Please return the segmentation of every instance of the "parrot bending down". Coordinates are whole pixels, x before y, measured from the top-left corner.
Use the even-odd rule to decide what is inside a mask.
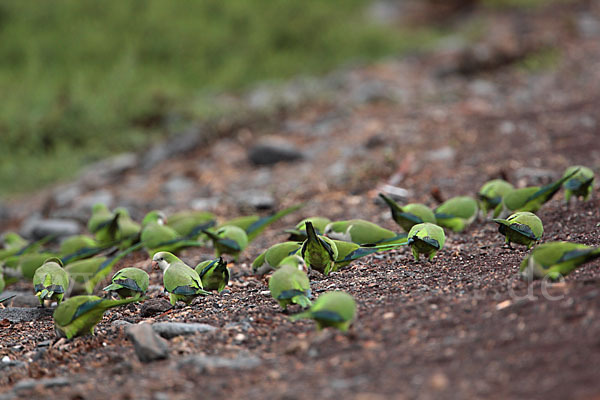
[[[317,235],[311,222],[306,222],[307,239],[303,243],[301,249],[301,254],[308,267],[316,270],[326,275],[334,268],[335,261],[338,257],[338,250],[333,240],[321,235]]]
[[[378,225],[366,220],[358,219],[332,222],[326,226],[323,234],[329,238],[343,241],[356,243],[360,245],[391,243],[398,240],[404,241],[406,234],[398,234],[390,230],[383,228]]]
[[[514,186],[508,182],[502,179],[494,179],[483,184],[478,193],[479,203],[483,216],[487,216],[490,210],[494,210],[498,206],[502,200],[502,198],[505,194],[514,189]]]
[[[565,200],[567,205],[573,195],[576,198],[583,198],[584,201],[587,201],[592,193],[595,176],[593,171],[589,168],[584,166],[572,166],[567,168],[563,176],[572,176],[568,180],[563,183],[563,187],[565,190]],[[573,175],[572,175],[574,171],[578,171]]]
[[[420,257],[420,254],[424,254],[431,262],[436,254],[443,246],[445,242],[445,235],[443,230],[440,226],[430,223],[423,223],[413,226],[408,235],[408,243],[411,247],[414,258],[418,261]]]
[[[522,277],[527,280],[539,279],[547,277],[552,280],[556,280],[563,276],[567,275],[581,265],[594,260],[600,257],[600,247],[596,247],[570,242],[559,241],[555,242],[547,242],[535,247],[522,261],[520,267],[520,272]]]
[[[216,253],[216,257],[219,257],[223,254],[228,254],[233,256],[236,263],[240,254],[247,246],[249,241],[246,232],[240,227],[232,225],[226,225],[221,227],[214,232],[210,230],[206,230],[202,231],[212,240]]]
[[[200,246],[203,244],[195,240],[190,240],[186,237],[182,237],[172,228],[166,225],[167,220],[165,214],[158,210],[154,210],[146,214],[142,222],[142,228],[140,236],[140,240],[151,256],[158,252],[164,251],[173,253],[185,247]]]
[[[129,248],[140,240],[141,225],[134,221],[131,217],[127,209],[123,207],[117,207],[113,212],[118,215],[116,239],[119,243],[119,248],[122,250]]]
[[[200,263],[195,267],[195,270],[198,274],[202,282],[202,285],[205,290],[216,290],[220,292],[226,288],[230,278],[230,272],[226,262],[221,257],[213,260],[207,260]]]
[[[392,199],[385,195],[380,193],[379,195],[386,203],[390,208],[393,220],[403,229],[408,233],[414,225],[425,222],[436,223],[436,219],[432,210],[428,207],[419,203],[413,203],[401,206]]]
[[[577,168],[557,181],[541,187],[537,186],[515,189],[506,193],[494,211],[494,218],[500,217],[504,217],[519,211],[527,211],[535,213],[540,209],[542,205],[550,200],[560,189],[562,184],[578,173],[579,169]]]
[[[128,267],[122,269],[115,273],[111,280],[111,284],[105,287],[102,291],[112,292],[116,292],[120,299],[131,297],[139,297],[146,294],[149,286],[149,275],[144,270],[133,267]]]
[[[293,229],[288,229],[283,232],[290,234],[289,241],[302,242],[307,238],[305,225],[307,221],[311,222],[317,234],[323,234],[325,229],[326,225],[330,223],[330,219],[323,217],[312,217],[301,220]]]
[[[55,310],[53,314],[55,329],[57,336],[69,339],[87,334],[94,334],[94,327],[101,321],[105,311],[111,308],[141,300],[140,298],[131,298],[120,300],[113,300],[105,299],[95,296],[76,296],[63,301]]]
[[[158,266],[163,272],[163,282],[165,290],[170,294],[170,301],[172,305],[176,305],[177,301],[182,301],[188,305],[192,302],[194,298],[200,295],[210,295],[211,293],[204,290],[202,282],[197,272],[186,264],[173,254],[168,252],[159,252],[154,255],[152,264]]]
[[[512,242],[524,245],[529,249],[540,239],[543,233],[543,225],[541,219],[531,212],[518,212],[505,219],[494,219],[493,221],[498,224],[498,231],[505,236],[505,241],[510,247],[510,243]]]
[[[443,203],[434,210],[435,218],[436,216],[437,225],[448,228],[455,232],[461,232],[470,224],[474,221],[477,216],[478,209],[478,205],[476,200],[469,196],[460,196],[449,199]]]
[[[294,267],[290,266],[282,266],[270,277],[268,285],[272,296],[285,311],[288,305],[293,304],[298,304],[303,308],[310,307],[311,303],[310,299],[311,295],[310,284],[309,280],[305,272]]]
[[[353,297],[347,293],[342,291],[333,291],[324,293],[318,297],[309,310],[289,317],[293,320],[304,319],[312,319],[316,321],[318,329],[320,330],[326,327],[333,327],[342,331],[347,331],[355,317],[356,311],[356,303]]]
[[[297,254],[303,244],[297,242],[289,241],[276,244],[270,247],[262,253],[253,261],[252,266],[253,271],[255,274],[262,275],[277,268],[281,262],[283,260],[289,256]]]
[[[59,304],[61,303],[65,294],[69,287],[69,277],[67,273],[63,268],[62,262],[57,258],[48,258],[35,272],[33,279],[34,290],[35,294],[39,299],[41,306],[44,307],[46,302],[50,303],[55,300]]]
[[[94,235],[96,240],[102,245],[115,242],[118,229],[118,221],[120,214],[111,212],[105,204],[101,203],[96,203],[92,209],[92,214],[87,224],[88,230]]]
[[[214,225],[216,219],[213,213],[205,211],[185,211],[171,214],[168,219],[167,226],[176,231],[179,236],[191,239],[197,239],[202,234],[202,230],[209,228]]]

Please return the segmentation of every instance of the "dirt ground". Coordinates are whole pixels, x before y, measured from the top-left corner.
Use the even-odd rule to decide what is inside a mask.
[[[338,288],[352,293],[358,304],[358,318],[347,335],[330,330],[316,331],[313,322],[291,322],[269,295],[266,278],[251,276],[250,263],[263,249],[286,238],[282,230],[306,216],[322,215],[335,219],[363,218],[397,230],[386,207],[376,201],[377,193],[388,185],[408,190],[408,199],[435,206],[439,201],[456,195],[472,195],[489,179],[503,177],[520,186],[545,183],[560,176],[568,165],[581,164],[600,170],[600,1],[587,1],[556,5],[539,11],[493,11],[480,16],[491,32],[475,46],[440,48],[432,52],[345,71],[335,99],[319,99],[292,110],[281,111],[267,122],[243,125],[221,139],[145,168],[133,168],[109,183],[86,182],[86,191],[105,190],[113,194],[117,203],[137,207],[139,214],[156,207],[171,211],[188,208],[194,198],[220,198],[212,209],[224,219],[248,212],[238,198],[256,189],[274,198],[278,209],[303,201],[307,206],[273,225],[242,254],[227,292],[195,301],[192,306],[141,317],[141,303],[107,312],[94,337],[56,341],[51,317],[26,323],[0,322],[0,355],[25,364],[0,370],[0,399],[25,398],[118,399],[261,398],[295,399],[314,398],[555,398],[600,398],[600,261],[592,262],[554,285],[528,284],[517,278],[518,266],[526,250],[506,248],[493,222],[477,221],[462,234],[451,233],[434,262],[415,262],[407,248],[365,258],[326,278],[311,274],[314,294]],[[568,240],[600,246],[600,195],[596,188],[591,201],[565,206],[561,192],[538,213],[544,224],[543,241]],[[161,321],[198,322],[214,325],[216,331],[169,339],[170,359],[144,364],[139,362],[123,328],[112,323],[118,319],[133,323]],[[248,161],[247,148],[271,135],[284,139],[305,155],[305,160],[258,167]],[[46,190],[39,196],[7,203],[15,216],[6,226],[17,226],[25,214],[37,207],[51,213],[57,209]],[[215,356],[235,360],[259,360],[253,366],[201,367],[188,360],[191,355]],[[550,46],[560,54],[554,64],[531,71],[523,59]],[[141,251],[126,258],[117,267],[136,266],[149,270],[149,258]],[[167,194],[163,186],[175,177],[191,178],[195,185]],[[184,250],[182,258],[192,264],[211,255],[209,249]],[[158,285],[150,291],[151,301],[164,296]],[[161,275],[153,271],[150,284],[161,285]],[[481,62],[476,49],[492,54]],[[25,379],[41,380],[24,386]],[[16,289],[30,290],[25,283]]]

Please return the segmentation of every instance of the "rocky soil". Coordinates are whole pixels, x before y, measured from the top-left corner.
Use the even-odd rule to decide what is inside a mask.
[[[304,201],[307,206],[275,224],[249,247],[234,266],[230,287],[222,294],[198,300],[189,307],[171,309],[162,292],[160,274],[152,272],[150,300],[108,312],[93,336],[69,341],[55,339],[51,315],[38,309],[16,310],[15,306],[36,307],[29,296],[19,296],[0,312],[0,399],[31,397],[89,399],[110,397],[127,399],[252,398],[542,398],[597,398],[600,394],[600,261],[592,262],[556,284],[525,284],[516,274],[525,249],[507,249],[493,223],[478,221],[462,234],[452,234],[434,262],[414,262],[407,248],[369,257],[325,278],[311,275],[315,294],[334,289],[348,290],[358,302],[358,318],[348,334],[315,330],[312,322],[291,322],[269,296],[266,278],[251,276],[250,262],[266,247],[286,238],[281,231],[303,217],[320,214],[335,219],[364,218],[396,230],[386,207],[376,201],[379,190],[433,206],[452,195],[474,194],[485,181],[501,176],[519,186],[545,183],[560,176],[567,165],[584,164],[600,171],[600,1],[579,1],[533,11],[489,11],[478,16],[490,32],[474,45],[449,42],[429,53],[338,72],[319,81],[295,82],[274,92],[261,88],[244,98],[246,102],[281,104],[269,114],[203,125],[139,154],[125,154],[88,169],[77,181],[39,192],[34,196],[6,201],[0,208],[1,226],[35,236],[51,232],[68,235],[81,230],[94,202],[127,206],[136,218],[157,207],[169,212],[191,208],[211,210],[223,219],[257,211],[266,213]],[[596,190],[591,201],[566,207],[560,193],[539,212],[545,227],[543,241],[568,240],[600,246],[600,193]],[[124,259],[117,267],[136,266],[150,270],[148,256],[140,251]],[[192,265],[211,255],[211,249],[186,250],[181,257]],[[531,68],[531,60],[549,49],[558,54],[556,62]],[[32,290],[26,283],[7,288],[20,293]],[[140,322],[153,323],[153,329],[129,329]],[[154,361],[142,363],[136,354],[136,347]]]

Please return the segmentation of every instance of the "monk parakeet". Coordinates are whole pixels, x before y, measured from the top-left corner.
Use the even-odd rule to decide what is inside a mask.
[[[571,173],[552,183],[541,187],[537,186],[527,187],[513,190],[506,193],[494,211],[494,217],[503,217],[519,211],[527,211],[535,213],[540,209],[542,205],[551,199],[555,193],[559,191],[562,184],[578,173],[579,169],[575,169]]]
[[[334,263],[338,256],[338,250],[333,240],[321,235],[317,235],[311,222],[306,222],[307,239],[303,243],[301,249],[301,254],[308,267],[327,275],[334,267]]]
[[[276,244],[270,247],[258,256],[252,263],[252,269],[255,274],[262,275],[277,268],[282,260],[289,256],[299,253],[302,244],[294,241],[285,242]]]
[[[67,238],[61,242],[59,251],[62,256],[67,256],[72,254],[78,252],[83,249],[94,249],[100,246],[98,242],[93,238],[86,235],[75,235]]]
[[[292,316],[291,319],[295,320],[307,318],[315,320],[318,328],[320,330],[326,327],[333,327],[346,332],[356,316],[356,303],[352,296],[345,292],[341,291],[332,291],[324,293],[318,297],[309,310]]]
[[[46,260],[42,266],[37,269],[33,277],[34,292],[39,299],[41,306],[44,307],[46,302],[51,303],[55,300],[59,305],[63,299],[64,295],[69,287],[69,278],[67,272],[63,269],[62,262],[57,258],[51,258]]]
[[[479,202],[480,208],[484,216],[487,216],[489,211],[495,209],[500,203],[505,194],[514,189],[514,186],[508,182],[502,179],[494,179],[483,184],[478,193]]]
[[[239,217],[225,222],[219,225],[219,228],[225,226],[236,226],[244,230],[247,236],[249,242],[250,242],[263,232],[266,227],[280,219],[304,206],[303,204],[299,204],[287,208],[269,216],[262,217],[255,215]]]
[[[436,254],[443,246],[445,242],[445,236],[444,231],[440,226],[430,223],[424,223],[413,226],[408,235],[408,243],[411,247],[412,253],[416,261],[420,259],[420,254],[424,254],[430,261],[434,258]]]
[[[0,250],[0,260],[3,260],[11,256],[15,255],[22,249],[28,245],[28,242],[15,232],[6,232],[2,237],[2,247]]]
[[[123,207],[117,207],[113,212],[118,215],[116,239],[119,243],[119,248],[123,250],[130,247],[139,241],[139,237],[141,232],[141,225],[134,221],[131,217],[127,209]]]
[[[141,300],[140,298],[131,298],[120,300],[113,300],[105,299],[95,296],[76,296],[63,301],[54,311],[53,316],[55,324],[55,329],[57,336],[69,339],[87,334],[94,334],[94,327],[101,321],[105,311],[111,308]]]
[[[101,244],[107,244],[115,242],[117,234],[119,214],[111,212],[105,204],[97,203],[92,207],[92,214],[87,225],[88,230],[94,235],[96,240]]]
[[[159,252],[154,255],[152,264],[160,267],[163,272],[163,282],[165,290],[170,293],[170,301],[172,305],[176,305],[177,301],[181,301],[189,305],[196,296],[203,295],[208,295],[211,293],[204,290],[202,282],[197,272],[186,264],[173,254],[168,252]]]
[[[305,225],[307,221],[311,222],[317,234],[324,234],[325,226],[331,222],[330,219],[323,217],[312,217],[301,220],[293,229],[283,231],[290,234],[289,241],[302,242],[307,238]]]
[[[226,288],[230,278],[230,272],[225,261],[220,257],[213,260],[207,260],[200,263],[195,267],[195,270],[198,274],[202,282],[202,285],[205,290],[216,290],[220,292]]]
[[[276,268],[280,268],[285,266],[289,266],[305,272],[307,272],[307,269],[306,264],[304,260],[301,256],[297,254],[293,254],[284,258],[279,264]]]
[[[594,181],[594,173],[590,168],[583,166],[572,166],[567,168],[563,176],[571,176],[568,180],[563,183],[563,187],[565,190],[565,199],[568,204],[571,197],[581,198],[582,197],[584,201],[587,201],[592,193]]]
[[[332,222],[325,226],[324,235],[332,239],[340,240],[348,242],[353,242],[362,245],[372,244],[391,243],[398,241],[404,241],[406,234],[398,234],[390,230],[383,228],[378,225],[366,220],[358,219]]]
[[[246,232],[241,228],[231,225],[225,225],[215,231],[207,230],[203,231],[212,241],[216,253],[216,257],[219,257],[223,254],[228,254],[234,257],[234,259],[237,263],[240,253],[247,247],[249,241]]]
[[[311,303],[310,299],[311,295],[310,284],[309,280],[305,272],[291,266],[283,266],[273,273],[269,280],[268,286],[272,296],[285,311],[289,304],[297,304],[304,308],[309,307]]]
[[[41,267],[44,261],[52,257],[56,257],[56,255],[52,253],[38,253],[24,254],[20,256],[13,256],[18,258],[18,267],[23,277],[29,280],[32,280],[37,269]],[[8,266],[8,259],[7,264]]]
[[[457,196],[446,201],[436,208],[434,212],[437,223],[437,225],[453,230],[455,232],[461,232],[470,224],[474,221],[477,216],[478,208],[477,201],[471,197],[467,196]]]
[[[600,247],[594,247],[576,243],[559,241],[544,243],[535,247],[523,260],[520,266],[520,272],[523,278],[528,280],[539,279],[547,277],[552,280],[556,280],[563,276],[567,275],[581,265],[591,261],[600,257]]]
[[[149,275],[144,270],[133,267],[128,267],[120,270],[112,276],[111,284],[105,287],[102,291],[112,292],[116,292],[120,299],[131,297],[139,297],[145,295],[148,289],[149,283]]]
[[[174,229],[166,225],[167,220],[165,214],[157,210],[147,213],[142,222],[142,228],[140,240],[151,256],[159,251],[174,252],[185,247],[198,246],[202,244],[195,240],[189,240],[185,237],[181,237]]]
[[[524,245],[529,249],[540,239],[543,233],[543,225],[541,219],[531,212],[518,212],[505,219],[494,219],[493,221],[499,224],[498,231],[506,237],[505,241],[508,245],[512,242]]]
[[[74,285],[73,292],[79,292],[84,291],[88,294],[92,293],[96,285],[109,275],[116,263],[124,257],[132,252],[141,248],[141,244],[137,244],[126,250],[122,251],[111,257],[99,256],[88,259],[79,260],[66,265],[65,269],[69,275]]]
[[[419,203],[413,203],[401,206],[392,199],[385,195],[380,193],[379,195],[386,203],[389,207],[394,221],[407,232],[416,224],[427,222],[436,223],[436,219],[432,210],[428,207]]]
[[[167,225],[176,231],[179,236],[195,239],[202,233],[202,230],[209,228],[215,224],[215,216],[213,213],[204,211],[185,211],[181,212],[175,213],[168,217]]]

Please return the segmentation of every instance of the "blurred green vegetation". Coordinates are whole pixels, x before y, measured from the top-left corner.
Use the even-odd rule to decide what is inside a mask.
[[[164,119],[173,116],[185,120],[204,116],[199,98],[206,98],[208,93],[245,88],[257,81],[282,79],[298,74],[319,74],[350,60],[366,60],[423,47],[436,35],[430,31],[413,30],[409,33],[370,23],[365,16],[366,0],[346,0],[342,3],[319,0],[290,1],[286,0],[209,0],[197,1],[131,0],[126,1],[66,0],[22,1],[0,0],[0,91],[4,94],[0,114],[0,195],[27,191],[45,184],[72,176],[82,165],[117,152],[142,149],[152,140],[165,134]]]

